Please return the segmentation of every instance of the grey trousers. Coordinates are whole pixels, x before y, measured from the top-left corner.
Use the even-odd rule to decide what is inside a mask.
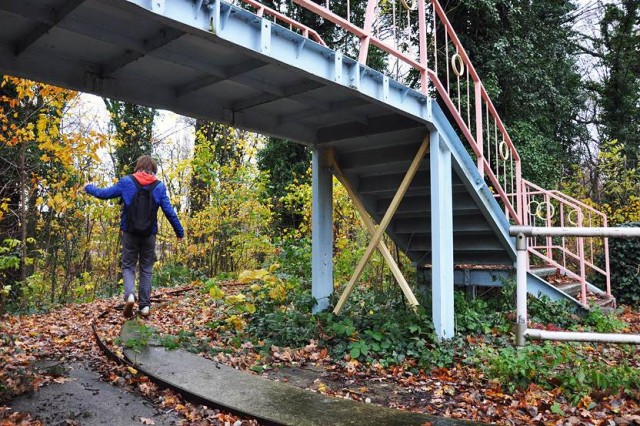
[[[138,283],[138,301],[140,309],[150,305],[151,278],[153,266],[155,259],[155,246],[156,236],[152,235],[147,237],[125,232],[122,234],[122,269],[124,285],[124,295],[125,301],[130,294],[135,294],[136,266],[139,270]]]

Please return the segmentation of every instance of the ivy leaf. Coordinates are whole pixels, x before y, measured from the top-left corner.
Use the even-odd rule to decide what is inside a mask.
[[[351,348],[350,355],[353,360],[354,359],[358,358],[360,356],[361,350],[360,352],[360,348],[361,347],[355,346]]]

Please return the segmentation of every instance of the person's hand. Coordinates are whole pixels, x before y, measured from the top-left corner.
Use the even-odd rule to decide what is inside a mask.
[[[91,183],[86,182],[88,183],[83,184],[79,190],[79,193],[82,194],[86,194],[86,187],[91,184]]]

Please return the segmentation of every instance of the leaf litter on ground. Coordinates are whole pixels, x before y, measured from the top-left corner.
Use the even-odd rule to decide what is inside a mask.
[[[640,424],[640,410],[637,397],[620,392],[593,399],[587,397],[574,404],[568,403],[560,388],[549,390],[535,384],[511,394],[505,391],[503,384],[486,378],[480,367],[458,362],[448,368],[436,368],[430,371],[417,370],[408,359],[404,364],[384,368],[376,362],[366,365],[355,359],[332,359],[327,348],[312,340],[302,348],[275,347],[264,348],[249,341],[239,342],[224,336],[211,326],[222,319],[218,302],[201,294],[196,285],[192,291],[157,304],[146,324],[161,334],[178,336],[186,348],[203,356],[245,371],[331,396],[446,417],[501,424],[578,425],[625,425]],[[205,406],[188,403],[172,390],[161,390],[146,377],[109,361],[100,351],[91,335],[90,320],[84,312],[101,312],[120,301],[114,298],[81,305],[66,306],[46,314],[13,316],[4,315],[0,324],[0,384],[0,402],[26,392],[32,392],[55,381],[56,377],[41,373],[31,367],[37,359],[76,360],[89,361],[105,381],[148,398],[159,410],[173,410],[181,415],[185,424],[258,424],[255,420],[245,419]],[[123,351],[116,344],[122,321],[121,312],[113,310],[98,322],[100,335],[116,351]],[[12,412],[3,406],[0,410],[0,424],[42,424],[25,414]],[[605,354],[615,362],[617,357],[629,357],[629,353],[607,345],[593,345],[592,350],[594,358]],[[629,332],[640,333],[640,314],[625,307],[619,317],[629,324]],[[226,294],[232,294],[242,287],[234,283],[224,288]],[[468,344],[484,344],[482,338],[469,335]],[[154,295],[162,299],[163,290]]]

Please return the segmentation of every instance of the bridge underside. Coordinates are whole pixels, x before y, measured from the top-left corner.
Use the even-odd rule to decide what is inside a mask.
[[[330,151],[374,221],[380,221],[421,143],[429,133],[437,132],[440,142],[451,154],[451,190],[453,226],[453,261],[462,264],[513,264],[515,254],[505,217],[444,114],[433,100],[347,57],[244,10],[218,1],[209,6],[190,0],[92,0],[6,0],[0,3],[0,73],[23,77],[89,93],[173,111],[187,116],[215,121],[269,135],[285,138],[311,147],[316,153]],[[432,210],[432,192],[449,190],[431,186],[430,160],[423,161],[387,232],[417,266],[432,263]]]
[[[423,127],[427,109],[427,99],[333,51],[239,8],[218,3],[221,10],[196,9],[190,0],[168,1],[164,9],[153,14],[149,1],[103,0],[6,0],[0,6],[0,68],[2,72],[77,90],[169,110],[192,117],[213,120],[310,145],[362,135]],[[396,109],[377,100],[395,96]]]

